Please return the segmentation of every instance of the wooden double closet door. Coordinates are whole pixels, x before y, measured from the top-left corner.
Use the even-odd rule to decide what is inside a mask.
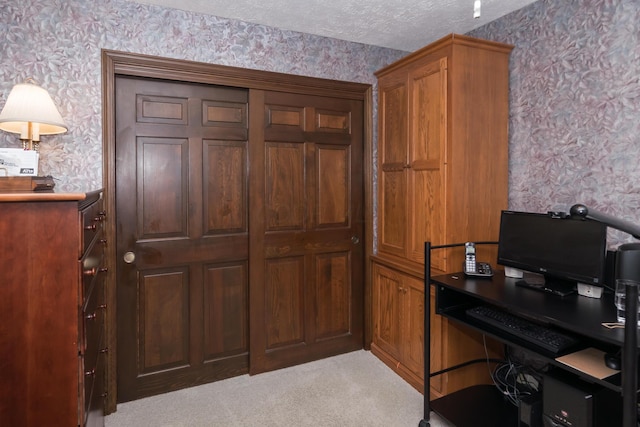
[[[363,348],[363,101],[332,97],[159,80],[137,77],[115,76],[115,160],[117,332],[117,401],[122,402],[247,373],[258,373]]]

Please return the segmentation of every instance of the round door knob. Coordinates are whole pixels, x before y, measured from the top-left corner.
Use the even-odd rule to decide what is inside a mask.
[[[351,240],[353,244],[358,244],[360,241],[360,239],[356,236],[352,236]]]
[[[134,262],[136,257],[134,252],[129,251],[125,253],[123,259],[125,263],[130,264]]]

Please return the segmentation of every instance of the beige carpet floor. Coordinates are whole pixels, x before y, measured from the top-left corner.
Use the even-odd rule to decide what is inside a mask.
[[[106,427],[232,427],[236,426],[267,427],[344,427],[357,426],[380,427],[417,427],[423,416],[423,396],[368,351],[362,350],[301,365],[252,376],[246,375],[117,405],[117,412],[106,417]],[[431,427],[447,427],[445,423],[432,414]]]

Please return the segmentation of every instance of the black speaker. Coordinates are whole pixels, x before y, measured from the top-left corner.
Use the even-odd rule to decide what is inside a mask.
[[[519,402],[519,427],[543,427],[542,420],[542,392],[523,397]]]
[[[613,292],[615,289],[615,281],[616,275],[615,271],[616,267],[616,259],[617,251],[613,250],[607,250],[606,254],[605,265],[605,272],[604,283],[605,291],[609,291]]]
[[[615,257],[615,279],[627,279],[640,282],[640,243],[627,243],[619,246]],[[615,281],[612,285],[615,287]]]

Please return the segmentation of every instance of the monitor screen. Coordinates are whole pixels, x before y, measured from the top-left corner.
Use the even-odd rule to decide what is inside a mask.
[[[566,217],[558,218],[549,214],[509,211],[502,211],[501,218],[497,263],[502,265],[526,271],[544,274],[546,279],[565,281],[593,285],[603,285],[606,254],[606,225],[596,221]]]

